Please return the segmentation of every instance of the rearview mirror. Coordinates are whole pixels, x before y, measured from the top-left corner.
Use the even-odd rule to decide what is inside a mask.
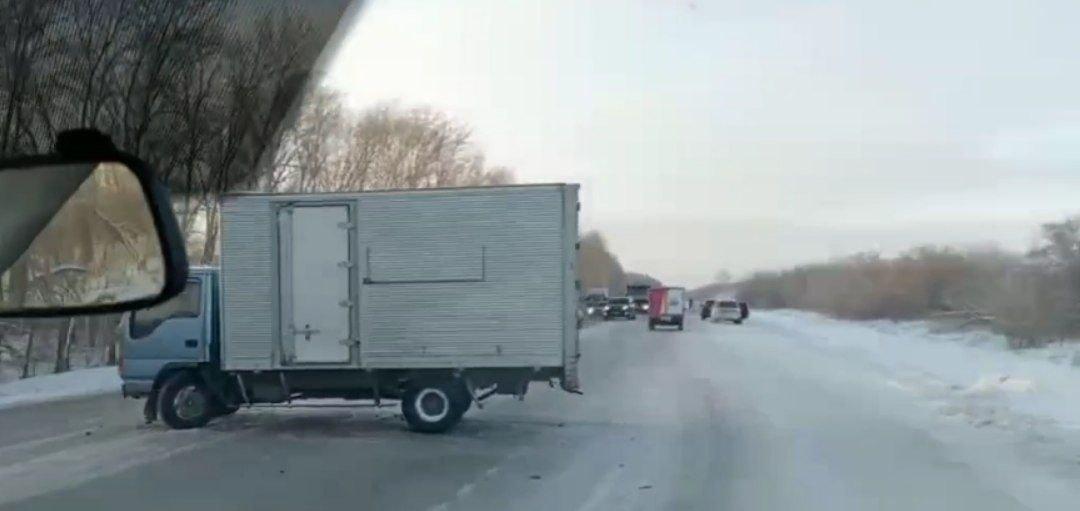
[[[183,241],[173,214],[167,189],[153,177],[145,164],[133,156],[117,151],[108,138],[98,132],[82,130],[60,134],[56,154],[0,161],[0,316],[38,317],[126,311],[151,306],[179,294],[187,279],[187,265]]]

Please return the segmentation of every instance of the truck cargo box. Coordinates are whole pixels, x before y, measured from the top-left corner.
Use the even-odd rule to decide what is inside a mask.
[[[225,370],[340,368],[451,368],[508,367],[563,368],[565,386],[577,388],[576,296],[577,185],[541,185],[324,194],[233,194],[222,200],[222,365]]]

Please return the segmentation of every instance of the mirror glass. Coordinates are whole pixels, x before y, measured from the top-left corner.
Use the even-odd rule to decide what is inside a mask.
[[[165,282],[165,269],[160,241],[146,197],[135,174],[122,163],[102,162],[0,169],[0,312],[11,313],[35,309],[56,309],[109,305],[156,297],[161,293]]]

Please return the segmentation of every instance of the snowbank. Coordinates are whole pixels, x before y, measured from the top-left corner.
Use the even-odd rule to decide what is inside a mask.
[[[81,369],[59,374],[41,376],[0,384],[0,409],[16,406],[74,397],[115,392],[119,392],[121,383],[116,367],[98,367],[100,368]]]
[[[759,312],[751,321],[760,321],[767,326],[799,333],[788,338],[827,351],[859,359],[877,368],[888,378],[891,386],[920,395],[939,405],[942,413],[962,417],[979,426],[994,425],[1015,429],[1037,424],[1052,423],[1071,430],[1080,430],[1080,368],[1074,364],[1080,357],[1080,346],[1070,345],[1018,351],[1007,350],[1004,336],[981,330],[938,331],[932,322],[851,321],[839,320],[808,312],[784,310]]]

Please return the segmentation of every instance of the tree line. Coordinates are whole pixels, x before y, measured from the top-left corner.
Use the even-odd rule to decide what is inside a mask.
[[[468,127],[434,110],[386,104],[359,111],[346,107],[342,94],[312,86],[317,59],[349,1],[303,2],[277,0],[0,0],[0,158],[49,152],[59,131],[91,126],[109,135],[118,147],[147,161],[173,191],[174,209],[186,238],[191,263],[215,263],[220,232],[218,198],[235,190],[306,192],[499,184],[513,181],[511,170],[487,164]],[[117,360],[118,319],[115,315],[61,319],[0,321],[0,378],[66,370],[73,365],[113,364]],[[33,292],[64,292],[53,274],[65,254],[50,250],[25,257],[0,278],[0,294],[21,304]],[[109,226],[102,221],[65,234],[65,244],[81,246],[91,239],[107,239]]]
[[[759,272],[737,284],[738,297],[756,307],[807,309],[851,319],[913,319],[931,317],[952,317],[967,323],[985,324],[1006,335],[1013,347],[1025,347],[1080,337],[1080,216],[1041,225],[1038,245],[1024,255],[996,250],[963,250],[947,247],[919,247],[892,258],[875,253],[865,253],[829,262],[806,265],[778,272]]]
[[[632,272],[625,270],[615,254],[610,251],[602,234],[597,231],[590,231],[581,235],[579,243],[578,256],[578,276],[580,283],[580,292],[584,293],[591,289],[603,288],[607,290],[609,296],[620,296],[625,295],[629,284],[646,284],[652,286],[662,285],[660,281],[646,274]]]

